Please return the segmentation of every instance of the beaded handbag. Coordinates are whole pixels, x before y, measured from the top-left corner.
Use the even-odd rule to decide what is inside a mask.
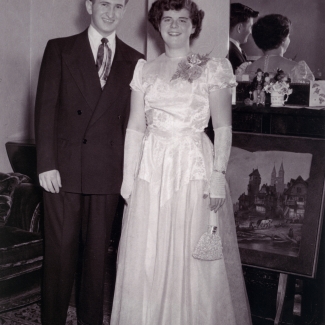
[[[200,238],[196,246],[192,255],[195,258],[200,260],[211,261],[221,259],[223,258],[222,249],[222,245],[220,236],[217,233],[217,227],[215,226],[209,225],[207,231]]]

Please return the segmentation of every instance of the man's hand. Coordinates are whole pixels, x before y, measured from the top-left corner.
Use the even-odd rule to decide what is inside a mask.
[[[48,192],[55,193],[59,193],[59,188],[62,187],[60,174],[58,170],[51,170],[39,174],[39,181],[41,186]]]
[[[224,198],[210,198],[210,210],[215,212],[216,213],[220,207],[224,204],[225,200]]]

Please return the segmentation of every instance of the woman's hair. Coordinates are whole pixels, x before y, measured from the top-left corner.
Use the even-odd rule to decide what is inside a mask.
[[[194,33],[190,37],[191,40],[198,37],[201,31],[202,27],[202,23],[204,16],[204,12],[198,8],[197,4],[191,0],[156,0],[152,5],[149,11],[148,16],[149,21],[158,32],[160,24],[164,11],[174,10],[178,11],[182,9],[186,9],[189,11],[192,24],[195,29]]]
[[[279,14],[272,14],[259,18],[252,28],[252,36],[257,46],[264,52],[269,50],[276,49],[280,46],[289,34],[290,33],[291,21],[286,17]]]

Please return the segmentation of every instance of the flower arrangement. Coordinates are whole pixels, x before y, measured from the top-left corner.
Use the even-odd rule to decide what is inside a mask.
[[[274,84],[271,80],[270,84],[266,85],[264,88],[264,90],[268,93],[277,92],[280,94],[285,95],[285,94],[289,95],[292,93],[292,89],[290,87],[289,83],[276,81]]]
[[[278,69],[276,75],[271,79],[269,83],[264,86],[264,90],[268,93],[273,93],[275,92],[281,95],[288,95],[292,94],[292,90],[290,87],[290,79],[282,70]]]
[[[205,66],[210,59],[208,56],[209,54],[204,55],[196,54],[190,54],[183,60],[179,62],[177,69],[173,76],[172,75],[171,81],[180,78],[184,80],[186,80],[190,83],[199,78],[202,74],[204,66]]]

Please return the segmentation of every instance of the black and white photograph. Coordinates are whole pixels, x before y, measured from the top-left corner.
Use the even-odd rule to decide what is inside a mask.
[[[0,0],[0,321],[0,325],[325,325],[325,94],[325,0]]]

